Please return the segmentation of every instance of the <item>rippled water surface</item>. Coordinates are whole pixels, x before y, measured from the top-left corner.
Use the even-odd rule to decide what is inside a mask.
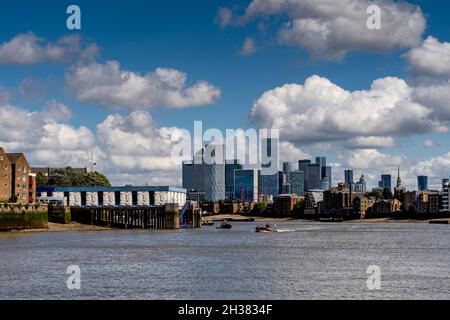
[[[401,223],[331,224],[284,222],[277,226],[290,231],[276,234],[258,234],[253,231],[257,223],[234,223],[232,230],[217,230],[213,227],[205,227],[200,230],[184,230],[165,232],[127,231],[51,233],[0,234],[0,299],[336,299],[450,299],[450,227],[445,225],[411,224]],[[378,265],[381,269],[382,288],[378,291],[367,290],[367,271],[369,265]],[[68,290],[66,283],[67,277],[66,270],[69,265],[78,265],[81,269],[81,290]]]

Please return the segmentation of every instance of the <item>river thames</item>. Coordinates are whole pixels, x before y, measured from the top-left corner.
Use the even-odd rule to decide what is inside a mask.
[[[253,232],[258,223],[233,223],[233,230],[216,230],[213,226],[200,229],[156,232],[137,231],[69,232],[16,233],[0,234],[0,299],[289,299],[450,299],[450,229],[448,225],[432,225],[417,223],[355,223],[325,224],[292,221],[278,223],[278,227],[287,232],[263,234]],[[79,265],[81,272],[81,290],[68,290],[66,281],[70,275],[65,272],[70,265]],[[367,286],[367,268],[373,264],[381,268],[381,290],[369,290]]]

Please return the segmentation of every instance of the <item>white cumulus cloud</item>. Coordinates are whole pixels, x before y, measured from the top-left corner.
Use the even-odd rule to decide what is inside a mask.
[[[382,52],[390,51],[399,48],[414,48],[421,42],[421,38],[426,26],[426,20],[419,6],[407,3],[389,0],[378,0],[374,1],[364,0],[253,0],[248,6],[242,16],[230,17],[232,11],[223,9],[219,13],[219,20],[222,27],[232,24],[242,25],[259,18],[265,19],[275,17],[274,21],[282,21],[278,26],[278,40],[283,44],[297,46],[306,50],[314,56],[319,58],[336,59],[342,58],[349,52],[357,51]],[[370,30],[367,26],[367,8],[374,4],[379,6],[381,10],[381,30]]]
[[[156,106],[163,106],[177,108],[182,108],[214,104],[221,96],[221,90],[205,81],[199,81],[190,86],[187,85],[187,74],[178,70],[166,68],[159,68],[144,75],[122,69],[118,61],[109,61],[104,64],[94,63],[76,66],[72,72],[68,74],[67,79],[70,87],[76,91],[79,100],[85,102],[95,102],[105,107],[112,108],[144,109]]]

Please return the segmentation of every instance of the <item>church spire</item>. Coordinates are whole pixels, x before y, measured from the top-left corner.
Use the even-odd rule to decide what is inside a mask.
[[[398,173],[397,184],[397,188],[401,188],[402,182],[400,175],[400,166],[398,166]]]

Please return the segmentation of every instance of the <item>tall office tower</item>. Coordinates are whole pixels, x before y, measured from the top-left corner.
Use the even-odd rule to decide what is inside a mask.
[[[320,164],[315,163],[313,164],[309,164],[308,166],[307,173],[308,171],[307,178],[307,184],[308,188],[307,191],[309,191],[315,189],[320,189],[321,173],[321,168]]]
[[[379,183],[379,188],[382,189],[390,189],[388,190],[392,191],[392,176],[388,174],[385,174],[381,176],[381,180]]]
[[[281,171],[279,171],[278,174],[278,193],[277,195],[283,194],[283,185],[287,183],[288,182],[287,177],[285,173]]]
[[[320,189],[326,191],[331,189],[331,185],[328,177],[323,177],[325,178],[321,179],[320,185]]]
[[[194,190],[201,193],[205,192],[205,167],[203,161],[203,155],[204,149],[199,150],[194,156],[192,161],[183,161],[182,166],[182,184],[183,188],[190,190]]]
[[[275,173],[277,174],[269,175],[265,175],[261,174],[259,178],[259,194],[265,196],[269,196],[276,197],[280,192],[280,188],[279,190],[280,184],[280,178],[279,173]]]
[[[324,166],[326,167],[322,167],[322,179],[327,179],[328,181],[329,187],[326,189],[322,189],[325,190],[330,190],[332,186],[332,167],[328,166]]]
[[[315,162],[315,163],[320,165],[322,167],[320,168],[326,167],[326,157],[316,157]]]
[[[355,192],[364,193],[368,192],[367,191],[367,188],[366,184],[365,177],[366,176],[362,175],[357,183],[355,183],[354,188]]]
[[[251,202],[258,201],[258,190],[259,170],[255,169],[239,169],[234,171],[234,177],[235,181],[234,186],[235,194],[235,198],[243,201],[247,201]]]
[[[345,170],[345,183],[347,187],[351,187],[354,183],[353,170],[349,169],[350,170]]]
[[[284,162],[283,165],[283,172],[286,176],[287,181],[289,181],[290,177],[290,173],[293,171],[293,167],[291,162]]]
[[[182,187],[186,189],[191,189],[193,184],[193,166],[192,161],[183,161],[182,164]]]
[[[427,191],[428,189],[428,176],[418,176],[418,191]]]
[[[205,199],[209,201],[217,202],[225,199],[225,160],[224,145],[209,145],[205,148],[205,152],[210,153],[212,161],[205,161],[204,167],[205,177]]]
[[[279,139],[271,138],[265,138],[261,140],[261,175],[276,175],[279,171]]]
[[[234,198],[234,171],[237,170],[242,169],[242,166],[239,160],[235,159],[236,160],[227,161],[225,165],[225,194],[226,198],[230,199]]]
[[[291,188],[291,184],[289,183],[285,183],[284,185],[283,183],[282,190],[282,194],[292,194]],[[303,188],[303,185],[302,186]]]
[[[302,171],[292,171],[290,177],[289,183],[290,185],[291,191],[290,193],[297,195],[303,195],[305,191],[304,190],[304,172]]]
[[[298,171],[302,171],[304,174],[304,192],[306,192],[309,190],[308,179],[309,174],[308,171],[309,165],[311,164],[311,160],[307,159],[303,160],[300,160],[298,164]]]

